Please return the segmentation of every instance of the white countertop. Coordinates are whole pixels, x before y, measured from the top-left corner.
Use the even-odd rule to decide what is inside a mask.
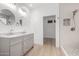
[[[15,33],[10,33],[0,34],[0,37],[3,38],[12,38],[22,36],[26,35],[33,34],[32,32],[19,32]]]

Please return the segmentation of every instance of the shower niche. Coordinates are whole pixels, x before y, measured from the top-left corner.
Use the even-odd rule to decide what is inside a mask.
[[[63,25],[66,26],[70,26],[70,18],[67,18],[63,19]]]

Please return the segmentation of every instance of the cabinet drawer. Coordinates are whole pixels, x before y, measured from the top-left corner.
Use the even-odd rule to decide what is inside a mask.
[[[33,34],[28,34],[30,35],[24,36],[24,40],[31,38],[32,38],[33,40],[34,36]]]
[[[18,43],[22,41],[23,38],[21,37],[17,37],[15,38],[11,38],[10,41],[10,46]]]

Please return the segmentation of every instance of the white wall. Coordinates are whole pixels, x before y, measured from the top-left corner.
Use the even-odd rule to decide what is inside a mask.
[[[32,20],[32,26],[33,30],[35,33],[35,42],[36,44],[40,43],[38,44],[43,44],[43,16],[54,15],[56,15],[56,23],[57,21],[56,26],[57,30],[56,31],[56,35],[57,41],[56,39],[57,45],[58,48],[59,44],[59,19],[58,21],[59,13],[59,8],[58,4],[54,3],[51,4],[51,3],[47,4],[43,4],[45,5],[40,4],[40,7],[33,10],[32,13],[32,17],[31,22]]]
[[[66,3],[68,4],[60,4],[60,41],[61,45],[65,50],[68,54],[69,55],[79,55],[79,11],[77,13],[75,17],[76,26],[76,30],[74,31],[69,30],[72,29],[70,28],[74,26],[73,25],[72,22],[73,24],[72,17],[72,11],[75,11],[73,10],[78,9],[79,10],[79,4],[75,3],[76,4],[72,3],[70,4]],[[71,20],[71,25],[69,26],[63,26],[63,19],[66,18],[70,18]]]
[[[43,18],[43,32],[44,38],[57,38],[55,37],[56,33],[56,28],[55,30],[56,26],[54,25],[57,23],[54,23],[55,18],[56,19],[55,15],[51,15],[53,16],[51,19],[47,18]],[[49,20],[52,20],[52,23],[48,23]],[[50,16],[50,15],[49,14],[49,16]]]

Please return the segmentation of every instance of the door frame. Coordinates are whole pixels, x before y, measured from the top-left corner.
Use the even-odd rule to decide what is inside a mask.
[[[60,44],[59,44],[59,19],[58,18],[57,15],[54,16],[56,17],[55,32],[56,33],[56,42],[55,42],[56,48],[59,48],[60,47]],[[44,41],[44,32],[43,32],[43,41]],[[43,21],[44,21],[44,16],[43,16]],[[48,15],[49,17],[50,15]],[[43,31],[45,30],[43,29]],[[43,42],[44,45],[44,42]],[[45,25],[43,24],[43,25]],[[43,22],[44,23],[44,22]],[[43,27],[44,28],[44,27]]]

